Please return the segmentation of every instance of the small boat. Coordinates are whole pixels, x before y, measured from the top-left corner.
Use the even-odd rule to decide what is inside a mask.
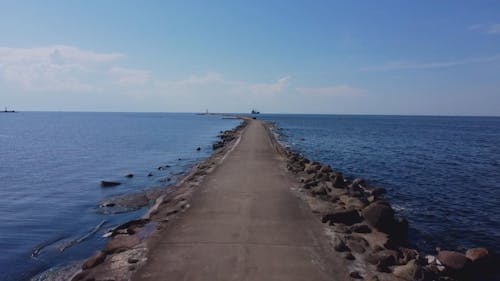
[[[251,114],[260,114],[260,112],[255,110],[256,109],[252,109]]]

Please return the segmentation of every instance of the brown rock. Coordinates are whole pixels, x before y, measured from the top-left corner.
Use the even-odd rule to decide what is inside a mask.
[[[322,221],[324,223],[328,222],[333,223],[342,223],[348,225],[350,225],[361,222],[363,220],[362,218],[356,210],[340,210],[323,216]]]
[[[352,232],[359,233],[371,233],[372,231],[370,227],[368,225],[364,224],[355,224],[350,228]]]
[[[347,252],[344,256],[345,259],[350,260],[355,260],[355,256],[350,252]]]
[[[85,261],[82,266],[82,270],[83,268],[84,270],[92,268],[101,263],[105,260],[106,256],[105,252],[99,251],[97,253],[90,257],[86,260]]]
[[[391,232],[394,228],[395,224],[394,217],[394,211],[388,204],[381,202],[376,202],[371,204],[364,208],[362,212],[363,216],[366,220],[370,226],[374,227],[383,232],[387,233]]]
[[[417,250],[402,247],[398,249],[401,254],[400,257],[398,261],[399,264],[407,264],[409,261],[418,259],[419,255],[419,253]]]
[[[440,251],[437,256],[437,258],[445,267],[454,271],[461,271],[465,269],[469,265],[470,261],[464,254],[458,252],[450,251]]]
[[[323,166],[319,169],[320,174],[321,173],[328,173],[332,172],[332,170],[330,166],[329,165],[325,165]]]
[[[465,256],[469,259],[474,263],[483,261],[489,258],[489,253],[488,249],[484,248],[471,248],[466,251]]]
[[[418,267],[415,260],[412,260],[405,265],[397,266],[393,268],[393,274],[398,277],[404,279],[404,280],[413,281],[414,279],[415,274],[417,273]]]

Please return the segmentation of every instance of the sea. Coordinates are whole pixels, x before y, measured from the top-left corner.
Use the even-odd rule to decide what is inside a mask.
[[[276,123],[281,141],[293,150],[302,154],[308,158],[329,165],[349,178],[363,178],[374,186],[384,187],[387,191],[385,198],[395,210],[397,215],[406,217],[409,221],[410,229],[409,234],[411,243],[426,254],[436,254],[436,248],[462,251],[471,247],[486,247],[496,255],[500,254],[500,117],[387,116],[351,115],[263,115],[258,117]]]
[[[106,239],[101,236],[109,229],[145,213],[146,208],[126,212],[104,213],[98,203],[110,197],[140,192],[155,187],[168,186],[197,163],[211,155],[211,145],[215,142],[220,131],[230,129],[238,125],[241,121],[209,115],[158,113],[78,113],[56,112],[20,112],[16,113],[0,113],[0,281],[43,280],[59,269],[86,258],[104,246]],[[101,188],[100,180],[119,181],[121,185],[110,188]],[[126,178],[126,174],[134,174],[133,178]]]
[[[102,237],[109,229],[145,213],[146,208],[126,212],[106,213],[99,208],[100,202],[111,197],[140,192],[154,187],[169,185],[197,163],[211,154],[211,144],[215,142],[220,131],[235,127],[240,121],[219,116],[175,113],[79,113],[57,112],[20,112],[0,114],[0,263],[0,280],[42,280],[52,272],[82,260],[104,246],[106,239]],[[410,223],[410,242],[426,253],[435,254],[435,248],[463,250],[470,247],[485,247],[500,254],[500,117],[375,116],[363,115],[284,115],[261,114],[256,117],[276,123],[280,140],[286,145],[309,158],[329,165],[349,178],[363,178],[373,185],[383,187],[387,190],[386,198],[399,215],[407,217]],[[121,185],[110,188],[101,188],[100,180],[120,181]],[[132,172],[133,178],[124,177]],[[34,248],[40,251],[33,256]]]

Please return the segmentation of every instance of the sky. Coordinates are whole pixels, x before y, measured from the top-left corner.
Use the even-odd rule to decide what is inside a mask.
[[[0,1],[0,106],[22,111],[203,112],[247,112],[254,108],[265,113],[373,114],[431,115],[479,115],[500,116],[500,1],[320,1],[238,1],[107,1],[84,0],[46,1]]]

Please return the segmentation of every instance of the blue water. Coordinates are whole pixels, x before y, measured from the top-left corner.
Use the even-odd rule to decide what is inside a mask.
[[[385,187],[388,191],[387,198],[398,213],[407,217],[410,222],[410,236],[413,243],[422,250],[432,254],[437,246],[447,249],[459,249],[477,246],[485,246],[500,255],[500,118],[486,117],[425,117],[391,116],[315,115],[263,115],[259,118],[275,121],[281,129],[282,140],[307,157],[330,165],[335,169],[351,177],[359,177],[369,180],[372,184]]]
[[[109,215],[99,212],[97,206],[101,200],[115,195],[138,192],[147,188],[164,185],[164,179],[174,177],[185,171],[195,163],[211,154],[211,146],[220,130],[232,129],[240,121],[224,119],[214,116],[201,116],[193,114],[133,113],[60,113],[20,112],[0,115],[0,280],[25,280],[51,267],[87,257],[105,244],[105,239],[101,237],[105,230],[129,219],[139,217],[145,210]],[[100,231],[86,240],[61,253],[55,245],[80,237],[104,220],[105,224]],[[32,249],[42,242],[55,240],[62,239],[43,249],[38,257],[31,258]],[[125,184],[112,188],[100,188],[100,181],[104,179],[121,181]],[[171,165],[168,169],[159,171],[155,168],[161,165]],[[131,180],[124,177],[129,172],[135,175]],[[147,177],[148,172],[153,172],[154,177]],[[196,147],[201,147],[201,151],[196,151]]]

